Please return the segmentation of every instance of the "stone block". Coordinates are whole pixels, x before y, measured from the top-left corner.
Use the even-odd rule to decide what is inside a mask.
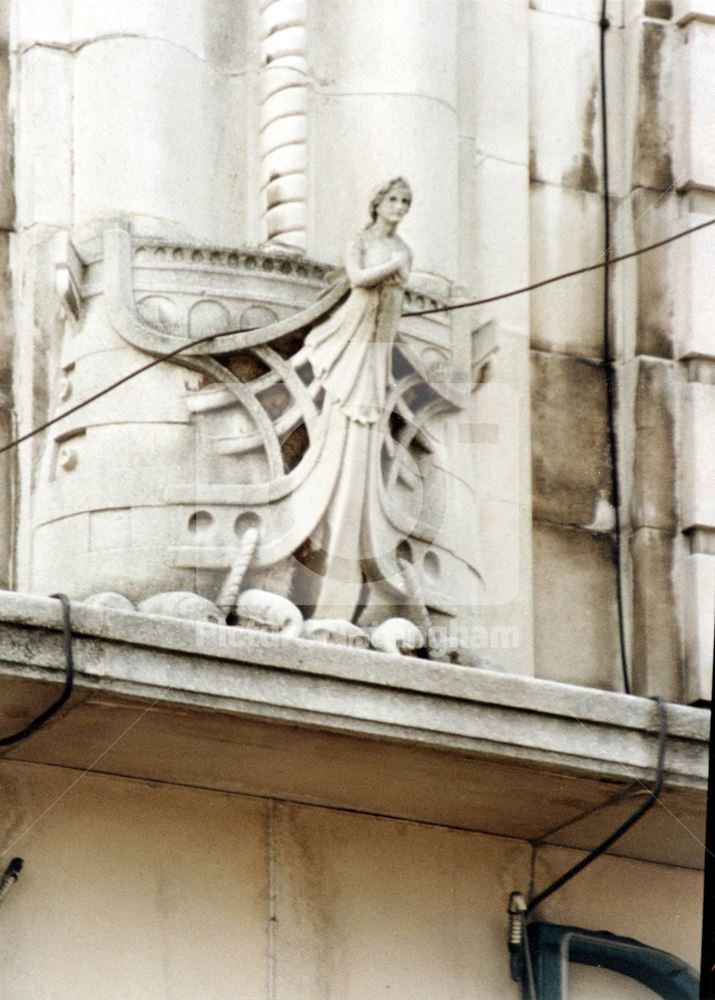
[[[18,102],[15,137],[17,215],[19,228],[38,224],[66,226],[71,225],[72,184],[72,57],[66,52],[58,49],[34,48],[24,53],[19,60]],[[95,122],[90,133],[96,137]]]
[[[602,152],[599,61],[600,33],[597,23],[573,17],[558,17],[533,9],[530,13],[531,109],[531,178],[535,180],[595,192],[602,191]],[[609,117],[609,141],[613,149],[624,149],[623,120],[624,84],[622,66],[624,40],[620,31],[610,30],[607,34],[607,89],[611,113]],[[624,195],[629,188],[621,164],[612,156],[609,174],[610,189],[613,195]]]
[[[72,40],[72,0],[24,0],[15,6],[14,43],[22,49],[36,44],[47,45],[66,45]]]
[[[478,153],[516,163],[528,165],[529,89],[528,12],[520,0],[503,0],[499,3],[459,3],[459,38],[468,39],[470,43],[459,46],[458,65],[458,106],[461,136],[471,138]],[[509,51],[509,59],[504,58],[505,51]]]
[[[614,526],[614,514],[611,503],[611,475],[607,433],[605,375],[602,367],[587,361],[532,352],[532,428],[534,517],[556,524],[584,526],[594,531],[611,531]]]
[[[637,286],[636,327],[634,353],[672,359],[675,349],[676,324],[683,296],[682,267],[683,258],[700,246],[700,240],[708,237],[704,232],[696,241],[686,240],[666,246],[638,257],[633,264],[634,276],[633,284]],[[687,219],[683,219],[683,198],[675,193],[664,194],[649,190],[635,190],[630,202],[633,221],[633,242],[636,247],[648,245],[688,227]]]
[[[632,521],[634,526],[676,530],[678,518],[679,496],[679,451],[677,437],[677,414],[680,393],[679,372],[673,363],[640,357],[637,362],[635,405],[635,437],[632,506]]]
[[[5,52],[9,47],[10,13],[11,0],[0,0],[0,51]]]
[[[13,184],[13,126],[10,109],[10,99],[9,95],[11,74],[9,59],[0,46],[0,229],[11,229],[14,223],[15,207]]]
[[[11,584],[10,573],[12,561],[12,543],[13,537],[12,512],[12,482],[14,466],[14,458],[12,453],[6,452],[0,456],[0,589],[9,589]],[[13,438],[13,422],[12,415],[5,400],[4,394],[0,390],[0,447],[4,447]]]
[[[443,994],[448,982],[450,996],[467,996],[477,981],[486,997],[501,1000],[513,993],[507,964],[491,960],[496,941],[484,928],[498,926],[504,897],[503,878],[528,879],[526,845],[463,831],[450,831],[375,818],[281,804],[275,812],[276,943],[275,1000],[314,1000],[318,997],[353,1000],[383,995],[428,1000]],[[481,904],[474,907],[474,893],[478,885]]]
[[[682,499],[682,529],[698,527],[715,528],[715,438],[712,431],[715,426],[715,385],[689,383],[683,387],[683,410],[681,443],[683,492]]]
[[[604,247],[603,222],[603,201],[599,195],[547,184],[532,184],[530,191],[530,281],[535,282],[554,275],[602,260]],[[603,356],[603,271],[596,271],[563,281],[531,293],[531,344],[536,348],[596,358]]]
[[[115,39],[82,49],[76,57],[74,116],[75,124],[75,159],[74,170],[75,220],[81,224],[106,214],[127,213],[158,217],[182,225],[198,238],[214,243],[233,245],[247,241],[245,211],[247,159],[243,115],[245,79],[217,75],[213,69],[184,50],[157,40]]]
[[[0,393],[7,392],[11,386],[12,378],[12,364],[14,333],[14,321],[12,309],[12,281],[10,267],[9,234],[0,232]]]
[[[644,21],[627,30],[633,37],[628,40],[637,44],[637,52],[629,45],[629,57],[637,62],[637,76],[634,65],[635,103],[635,144],[633,168],[633,184],[661,191],[669,190],[673,184],[673,166],[675,122],[685,111],[677,100],[677,56],[680,39],[676,29],[664,22]]]
[[[714,624],[713,609],[715,605],[715,554],[695,553],[686,558],[683,568],[683,596],[686,670],[685,685],[685,700],[689,702],[710,701],[712,696],[713,670]]]
[[[533,676],[534,668],[533,651],[531,513],[529,507],[484,496],[479,502],[479,568],[483,587],[477,612],[470,620],[478,635],[486,638],[481,647],[481,654],[513,672]]]
[[[676,243],[671,258],[676,260],[678,268],[675,272],[675,280],[679,280],[679,293],[677,297],[674,320],[676,345],[676,353],[679,358],[700,357],[715,358],[715,347],[712,332],[715,327],[715,290],[712,279],[715,262],[715,226]],[[712,206],[698,204],[701,200],[694,191],[688,198],[690,211],[682,215],[680,226],[685,229],[713,219]]]
[[[665,21],[670,20],[674,18],[674,10],[677,0],[638,0],[625,0],[624,4],[626,11],[626,17],[632,19],[643,14],[647,17]]]
[[[529,222],[529,189],[527,168],[475,153],[473,144],[462,142],[459,155],[460,184],[459,243],[459,263],[458,280],[471,295],[483,297],[529,284],[528,244],[525,237]],[[476,327],[492,320],[516,331],[528,331],[529,297],[525,295],[512,297],[468,312]]]
[[[534,621],[535,671],[537,677],[590,687],[622,691],[623,685],[618,640],[614,546],[612,537],[576,529],[535,522],[533,531],[534,545]]]
[[[715,22],[715,0],[672,0],[673,17],[681,26],[691,20],[698,20],[706,22]]]
[[[120,36],[162,39],[192,52],[197,56],[223,69],[238,71],[244,69],[249,36],[246,26],[245,7],[230,0],[182,0],[181,4],[168,6],[161,0],[128,0],[118,5],[97,0],[23,0],[17,5],[16,42],[22,49],[35,44],[84,46],[103,38]],[[8,0],[4,0],[0,7],[9,6]]]
[[[441,103],[410,95],[355,95],[330,97],[314,96],[309,125],[312,148],[308,172],[308,256],[332,262],[342,260],[346,241],[368,223],[367,211],[373,189],[385,179],[405,174],[414,192],[414,203],[399,232],[414,254],[413,270],[452,280],[456,270],[457,218],[457,153],[456,120],[453,110]]]
[[[601,0],[529,0],[529,9],[561,17],[583,20],[598,24],[601,17]],[[608,14],[613,24],[620,24],[620,3],[610,3]],[[625,2],[635,5],[635,0],[625,0]]]
[[[659,696],[668,701],[683,701],[683,681],[684,671],[683,640],[680,622],[680,592],[681,588],[679,562],[683,554],[680,550],[685,543],[670,533],[648,528],[641,528],[634,533],[631,542],[631,552],[633,567],[633,647],[630,667],[633,693],[645,697]]]
[[[703,96],[710,94],[715,68],[715,24],[693,20],[682,29],[685,44],[680,47],[680,91],[678,95],[679,114],[674,153],[674,173],[676,185],[680,188],[694,188],[715,189],[715,104]]]
[[[363,0],[359,3],[335,3],[330,0],[319,0],[307,6],[307,52],[309,68],[321,91],[328,97],[331,93],[412,95],[422,101],[427,97],[447,105],[453,112],[456,105],[456,59],[452,57],[457,41],[457,0],[441,0],[437,8],[432,0],[393,0],[387,7],[378,0]],[[373,136],[379,138],[379,123],[372,122]],[[393,124],[399,128],[400,111],[393,118]],[[361,147],[356,143],[351,146],[353,152]],[[394,47],[399,37],[399,53]],[[406,155],[404,163],[410,163],[410,157]],[[334,162],[331,169],[340,169]]]

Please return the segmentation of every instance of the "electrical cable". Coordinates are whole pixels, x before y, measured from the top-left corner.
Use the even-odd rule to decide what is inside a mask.
[[[639,808],[610,835],[584,858],[548,886],[530,901],[526,910],[526,921],[535,908],[587,867],[614,844],[646,814],[657,803],[663,784],[665,771],[664,767],[668,732],[668,721],[666,705],[659,697],[656,701],[659,717],[659,739],[655,781],[648,798]]]
[[[186,341],[174,350],[151,361],[126,375],[42,424],[9,442],[0,449],[0,454],[7,452],[62,420],[146,371],[196,346],[224,337],[253,331],[260,328],[253,327],[223,331]],[[402,313],[405,318],[422,316],[480,306],[530,292],[563,280],[602,269],[608,266],[604,261],[566,272],[505,292],[478,299],[416,311]],[[609,266],[631,259],[674,242],[715,224],[715,219],[712,219],[648,245],[610,259]]]
[[[536,290],[563,280],[599,270],[639,256],[677,241],[715,224],[715,219],[711,219],[675,234],[637,249],[610,258],[609,265],[602,261],[566,272],[563,272],[545,279],[501,293],[486,297],[448,305],[404,313],[404,317],[424,316],[449,311],[453,311],[491,303]]]
[[[21,730],[11,735],[0,738],[0,746],[8,746],[19,742],[29,737],[44,725],[67,701],[72,693],[74,681],[74,663],[72,643],[72,631],[69,598],[64,594],[53,594],[52,597],[56,598],[61,602],[63,615],[64,651],[65,655],[66,675],[65,683],[62,693],[51,705]]]
[[[19,857],[13,857],[9,863],[0,879],[0,901],[1,903],[12,887],[17,881],[22,870],[24,863],[23,859]]]
[[[610,266],[611,262],[611,226],[609,164],[606,40],[610,22],[607,16],[607,0],[602,0],[600,26],[601,117],[604,233],[603,324],[603,362],[605,375],[607,402],[607,432],[611,479],[611,500],[614,512],[614,553],[619,646],[624,692],[630,694],[631,690],[626,643],[623,580],[621,498],[619,475],[619,450],[616,423],[617,385],[615,364],[616,360],[613,351],[610,316],[611,300]]]

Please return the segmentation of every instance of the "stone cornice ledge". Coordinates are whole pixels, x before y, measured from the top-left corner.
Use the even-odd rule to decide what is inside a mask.
[[[296,639],[282,639],[241,629],[76,605],[72,609],[78,688],[223,712],[320,729],[417,744],[524,764],[533,763],[620,781],[652,778],[657,746],[657,710],[652,700],[506,674],[488,669],[467,668]],[[0,591],[0,676],[60,682],[63,672],[61,606],[53,599]],[[687,706],[669,705],[668,785],[699,789],[707,787],[709,712]]]

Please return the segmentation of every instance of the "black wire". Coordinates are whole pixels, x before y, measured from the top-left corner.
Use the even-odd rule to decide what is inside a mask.
[[[509,291],[478,299],[416,311],[404,313],[405,317],[421,316],[473,307],[491,303],[536,290],[560,281],[602,269],[608,266],[604,260],[596,263],[556,275]],[[662,247],[710,226],[715,225],[715,219],[711,219],[705,222],[635,250],[619,255],[610,257],[610,265],[625,261]]]
[[[0,738],[0,746],[8,746],[19,742],[29,737],[44,725],[67,701],[72,693],[74,680],[74,665],[72,643],[72,633],[69,598],[64,594],[55,594],[50,596],[57,598],[61,602],[63,614],[64,647],[66,670],[66,676],[64,688],[57,700],[19,732]]]
[[[620,656],[624,690],[627,695],[631,693],[625,630],[624,597],[623,593],[621,495],[619,476],[619,451],[616,424],[617,387],[615,365],[611,337],[611,323],[610,319],[611,297],[610,267],[611,263],[611,222],[609,168],[608,119],[606,56],[606,40],[610,22],[607,16],[607,0],[602,0],[600,27],[600,55],[603,186],[604,238],[603,327],[603,362],[605,374],[607,401],[607,431],[611,479],[611,500],[614,511],[616,598]]]
[[[648,798],[638,809],[607,838],[585,857],[552,883],[529,902],[526,911],[526,918],[540,904],[588,866],[616,842],[644,816],[657,802],[663,785],[665,757],[668,731],[667,709],[664,702],[659,698],[656,699],[659,716],[659,735],[658,754],[655,781]]]
[[[0,454],[10,450],[72,414],[142,373],[196,346],[219,338],[242,333],[251,332],[260,328],[253,327],[223,331],[185,342],[174,350],[153,360],[133,371],[84,400],[1,447]],[[502,293],[474,300],[417,311],[402,313],[405,318],[428,315],[479,306],[502,300],[532,291],[566,279],[595,271],[607,267],[606,262],[600,262],[556,275],[546,279]],[[715,219],[711,219],[666,238],[640,248],[610,259],[610,265],[625,261],[669,244],[715,224]]]

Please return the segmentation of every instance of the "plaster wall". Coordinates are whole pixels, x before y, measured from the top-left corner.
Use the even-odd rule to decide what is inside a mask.
[[[528,886],[532,849],[526,842],[339,811],[6,761],[0,769],[3,798],[3,843],[25,859],[25,870],[0,910],[0,990],[8,1000],[48,1000],[90,995],[105,998],[210,997],[214,1000],[363,1000],[386,993],[426,1000],[482,995],[490,1000],[516,1000],[520,992],[509,976],[506,947],[506,906],[510,890]],[[699,878],[696,873],[619,858],[603,858],[544,906],[544,918],[635,936],[695,963],[699,913]],[[537,853],[535,873],[537,889],[579,857],[575,852],[545,848]],[[643,994],[625,980],[608,983],[614,1000],[638,1000]]]

